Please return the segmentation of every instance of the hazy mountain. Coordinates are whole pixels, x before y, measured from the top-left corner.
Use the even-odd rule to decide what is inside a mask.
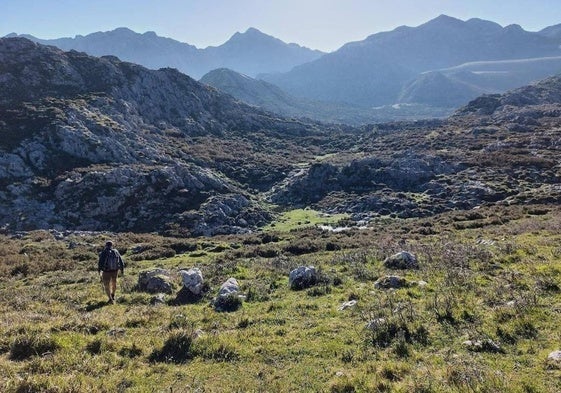
[[[152,32],[140,34],[126,28],[119,28],[108,32],[98,32],[83,36],[79,35],[73,38],[63,38],[46,40],[27,35],[22,36],[42,44],[56,46],[66,51],[71,50],[81,51],[95,56],[114,55],[125,61],[137,63],[153,69],[173,67],[195,78],[199,78],[210,70],[222,67],[227,67],[246,74],[271,73],[288,71],[295,66],[319,58],[324,53],[294,44],[287,44],[252,27],[243,33],[236,33],[226,42],[220,46],[203,49],[168,38],[161,37]],[[10,33],[9,37],[18,36]]]
[[[474,62],[466,63],[458,66],[420,74],[415,80],[405,86],[400,95],[399,102],[444,106],[460,106],[484,93],[499,93],[537,81],[549,76],[561,73],[561,57],[546,57],[529,59]]]
[[[550,26],[545,28],[540,31],[539,30],[539,34],[550,38],[561,40],[561,24],[557,24],[557,25]]]
[[[398,101],[402,103],[420,103],[442,107],[451,106],[458,106],[482,94],[490,92],[470,84],[444,74],[440,72],[428,72],[420,75],[416,80],[405,87],[398,98]]]
[[[525,31],[518,25],[511,25],[504,28],[495,23],[478,19],[463,21],[443,15],[417,27],[402,26],[392,31],[375,34],[359,42],[348,43],[338,50],[309,63],[298,66],[289,72],[276,75],[264,75],[264,79],[279,86],[288,93],[313,99],[337,101],[366,106],[396,103],[403,87],[421,73],[456,66],[467,62],[559,56],[561,52],[558,41],[539,34]]]
[[[207,73],[200,81],[216,88],[244,102],[271,112],[285,116],[309,118],[325,122],[355,125],[369,123],[418,118],[441,117],[449,113],[440,108],[431,108],[418,104],[403,106],[391,106],[375,108],[363,108],[339,103],[315,101],[290,95],[278,87],[265,81],[252,78],[228,69],[221,68]]]

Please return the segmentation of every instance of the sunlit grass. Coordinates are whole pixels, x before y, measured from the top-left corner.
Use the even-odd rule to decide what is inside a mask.
[[[295,209],[282,213],[277,220],[263,228],[264,231],[274,230],[281,232],[287,232],[296,229],[311,227],[318,225],[337,225],[340,221],[348,218],[348,214],[327,214],[319,212],[315,210],[307,209]]]
[[[267,233],[209,239],[188,239],[196,246],[168,258],[138,251],[135,245],[148,242],[163,253],[181,240],[149,235],[117,234],[115,243],[123,248],[127,267],[119,286],[117,305],[107,305],[96,270],[96,259],[75,261],[74,256],[93,255],[105,237],[83,238],[75,249],[67,249],[67,240],[58,241],[38,232],[23,239],[2,238],[2,253],[7,260],[24,249],[40,248],[42,252],[30,256],[28,274],[4,268],[0,284],[0,390],[4,392],[47,392],[116,391],[137,392],[244,391],[283,392],[287,391],[498,392],[555,392],[561,390],[561,370],[546,362],[548,353],[559,348],[561,315],[561,262],[559,256],[559,215],[553,212],[544,219],[524,215],[504,226],[492,225],[460,231],[434,223],[439,233],[429,236],[412,236],[417,221],[394,221],[397,225],[387,223],[368,232],[356,230],[338,234],[311,228],[283,233],[277,238]],[[134,290],[138,273],[155,266],[169,269],[178,288],[181,280],[178,268],[200,267],[211,291],[198,303],[177,306],[169,303],[175,295],[167,295],[168,304],[151,306],[152,295]],[[223,280],[236,277],[246,298],[236,312],[216,312],[211,302]],[[298,265],[315,265],[325,280],[315,287],[294,292],[288,288],[288,272]],[[384,257],[404,247],[418,256],[421,268],[413,271],[389,271],[382,266]],[[412,283],[424,281],[428,284],[387,291],[374,289],[373,281],[386,274],[399,274]],[[284,252],[284,247],[302,240],[312,243],[338,242],[342,248],[295,255]],[[470,350],[463,341],[489,339],[501,346],[500,352]],[[279,247],[280,255],[262,258],[253,252],[266,246]],[[314,220],[314,212],[304,210],[290,213],[294,220]],[[59,271],[45,259],[57,256],[71,266]],[[339,311],[341,304],[357,299],[357,306]],[[367,331],[368,322],[382,317],[384,322]],[[174,345],[187,351],[184,357],[174,351]]]

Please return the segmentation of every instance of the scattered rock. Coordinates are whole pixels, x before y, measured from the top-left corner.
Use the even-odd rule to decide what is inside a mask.
[[[391,269],[398,269],[402,270],[409,269],[419,269],[419,265],[416,256],[406,251],[402,251],[389,257],[384,260],[384,267]]]
[[[384,318],[376,318],[367,323],[366,328],[366,329],[371,330],[375,330],[380,327],[386,324],[386,319]]]
[[[428,284],[426,281],[422,280],[421,280],[417,282],[417,286],[421,288],[425,288]]]
[[[556,363],[559,365],[561,365],[561,350],[557,350],[550,353],[547,358],[548,361]]]
[[[462,343],[468,350],[476,352],[504,353],[504,351],[499,344],[488,338],[481,340],[467,340]]]
[[[107,331],[106,335],[116,337],[119,336],[123,336],[126,334],[126,330],[123,328],[114,328]]]
[[[215,309],[218,311],[234,311],[238,309],[242,304],[242,300],[239,295],[239,284],[235,278],[230,278],[221,285],[218,295],[214,302]]]
[[[377,280],[374,284],[375,288],[380,289],[397,289],[405,287],[409,285],[408,281],[404,278],[397,276],[389,275],[391,276],[385,276]]]
[[[345,309],[355,307],[357,303],[357,300],[349,300],[351,301],[344,302],[339,308],[340,311],[345,310]]]
[[[290,272],[289,279],[289,285],[291,289],[298,290],[304,289],[312,286],[316,284],[318,280],[318,276],[315,267],[311,266],[300,266]]]
[[[204,282],[202,272],[197,268],[192,268],[188,270],[181,270],[179,273],[181,274],[184,287],[194,295],[200,295],[203,289],[203,284]]]
[[[199,301],[208,290],[208,285],[205,285],[201,271],[197,268],[193,268],[188,270],[179,270],[182,277],[183,286],[178,293],[174,302],[176,304],[187,304]]]
[[[169,294],[173,292],[173,284],[171,280],[170,273],[166,270],[157,268],[149,271],[142,272],[139,274],[138,285],[138,290],[151,293],[165,293]]]

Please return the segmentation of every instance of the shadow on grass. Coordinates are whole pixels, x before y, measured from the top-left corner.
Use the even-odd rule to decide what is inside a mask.
[[[100,301],[96,302],[90,302],[86,305],[85,310],[86,311],[91,311],[102,308],[103,307],[108,305],[107,301]]]

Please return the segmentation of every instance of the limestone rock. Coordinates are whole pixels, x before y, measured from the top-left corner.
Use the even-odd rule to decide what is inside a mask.
[[[299,290],[307,288],[316,284],[318,279],[317,271],[314,266],[300,266],[290,272],[289,279],[289,285],[291,289]]]
[[[548,355],[547,360],[550,362],[556,363],[556,364],[561,366],[561,350],[557,350],[552,352]]]
[[[366,328],[366,329],[371,330],[375,330],[386,324],[386,319],[384,318],[375,318],[367,323]]]
[[[239,295],[240,288],[238,283],[235,278],[230,278],[222,284],[219,290],[218,295],[214,302],[215,309],[218,311],[234,311],[241,307],[242,301],[241,297]]]
[[[167,270],[157,268],[149,271],[141,272],[138,279],[138,290],[153,293],[166,293],[168,294],[173,292],[173,284],[171,279],[170,274]]]
[[[155,306],[160,305],[166,304],[165,295],[164,293],[158,293],[150,299],[150,304]]]
[[[204,284],[202,272],[197,268],[192,268],[188,270],[180,270],[179,274],[180,273],[182,277],[182,281],[185,288],[194,295],[200,295],[203,289],[203,282]]]
[[[356,306],[357,302],[357,300],[349,300],[351,301],[344,302],[339,308],[340,311],[342,311],[348,308],[352,308]]]
[[[476,352],[481,352],[500,353],[505,352],[499,344],[488,338],[487,339],[477,340],[467,340],[462,343],[467,349]]]
[[[402,270],[411,269],[419,269],[419,265],[417,259],[415,255],[406,251],[402,251],[389,257],[384,260],[384,267],[391,269],[398,269]]]
[[[194,303],[201,300],[208,288],[203,279],[202,272],[197,268],[190,268],[192,269],[178,271],[182,277],[183,286],[178,293],[174,301],[175,304],[185,304]]]

